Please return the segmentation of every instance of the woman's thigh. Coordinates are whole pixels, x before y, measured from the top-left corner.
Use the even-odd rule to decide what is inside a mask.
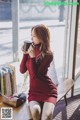
[[[48,102],[44,102],[42,113],[42,115],[41,120],[52,120],[53,113],[55,106],[53,103]]]
[[[30,110],[33,110],[34,108],[38,108],[38,109],[41,113],[41,104],[39,102],[35,101],[31,101],[30,103],[29,101]]]
[[[41,116],[41,103],[36,101],[31,101],[31,102],[29,102],[29,107],[30,107],[30,110],[32,115],[32,117],[36,115],[36,117],[40,117]],[[37,114],[37,115],[36,115]]]
[[[29,104],[26,102],[26,106],[27,110],[26,108],[27,114],[27,120],[31,120],[32,118],[32,114],[31,113]]]

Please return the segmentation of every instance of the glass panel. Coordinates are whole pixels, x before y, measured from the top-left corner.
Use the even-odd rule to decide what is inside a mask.
[[[12,21],[11,8],[11,4],[10,0],[0,0],[0,65],[7,63],[12,61]]]
[[[65,41],[64,45],[65,49],[63,50],[65,50],[64,55],[65,56],[64,59],[64,68],[65,66],[64,70],[64,74],[66,78],[68,77],[69,65],[69,61],[70,47],[70,43],[71,39],[70,41],[71,29],[71,24],[72,20],[71,22],[72,18],[72,6],[68,6],[67,13],[66,27],[65,34]]]
[[[63,78],[64,69],[65,67],[63,63],[64,63],[64,43],[66,39],[64,39],[65,31],[66,23],[65,25],[66,13],[66,8],[69,6],[64,6],[54,5],[54,7],[52,6],[45,6],[44,4],[44,0],[33,0],[35,1],[31,0],[30,1],[28,0],[20,0],[20,10],[19,8],[20,21],[19,25],[20,25],[19,35],[21,36],[19,36],[20,40],[19,38],[20,46],[19,44],[20,48],[20,59],[19,57],[20,61],[22,57],[21,46],[25,40],[27,40],[31,41],[31,27],[38,24],[43,24],[47,25],[50,31],[51,35],[51,48],[53,52],[54,56],[54,60],[57,73],[58,78],[58,82],[56,79],[55,83],[57,84],[59,81],[59,83],[62,82]],[[66,0],[60,0],[64,2]],[[34,4],[32,3],[36,3],[37,4]]]
[[[76,80],[75,85],[75,94],[80,94],[80,11],[79,14],[79,19],[78,28],[78,32],[77,45],[77,49],[76,60],[76,64],[75,77],[75,82]]]

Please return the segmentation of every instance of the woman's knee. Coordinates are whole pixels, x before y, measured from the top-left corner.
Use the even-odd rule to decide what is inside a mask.
[[[52,120],[53,113],[47,113],[43,115],[42,120]]]
[[[43,108],[42,115],[42,119],[40,120],[52,120],[53,113],[55,105],[52,103],[45,102]]]
[[[35,104],[31,110],[31,112],[33,116],[40,115],[41,111],[40,106],[36,105]]]
[[[40,118],[41,112],[41,108],[39,104],[32,104],[30,105],[30,109],[32,116],[33,120],[39,120]]]

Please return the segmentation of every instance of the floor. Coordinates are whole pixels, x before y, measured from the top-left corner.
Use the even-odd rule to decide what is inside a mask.
[[[74,98],[69,98],[67,99],[68,105],[66,106],[64,101],[63,100],[58,103],[55,108],[53,116],[54,119],[52,120],[80,120],[80,93],[79,95],[72,97]]]

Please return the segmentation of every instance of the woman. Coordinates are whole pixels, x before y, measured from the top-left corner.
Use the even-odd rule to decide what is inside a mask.
[[[20,71],[21,73],[25,73],[28,69],[30,77],[30,83],[29,94],[28,98],[30,109],[32,116],[32,120],[52,120],[52,117],[54,109],[57,99],[57,89],[55,85],[52,81],[47,74],[48,68],[49,67],[51,62],[53,59],[53,55],[50,48],[50,36],[49,29],[45,26],[41,24],[42,25],[37,25],[33,27],[32,28],[31,33],[32,39],[32,43],[34,44],[30,45],[30,46],[27,52],[22,49],[23,53],[23,57],[20,66]]]

